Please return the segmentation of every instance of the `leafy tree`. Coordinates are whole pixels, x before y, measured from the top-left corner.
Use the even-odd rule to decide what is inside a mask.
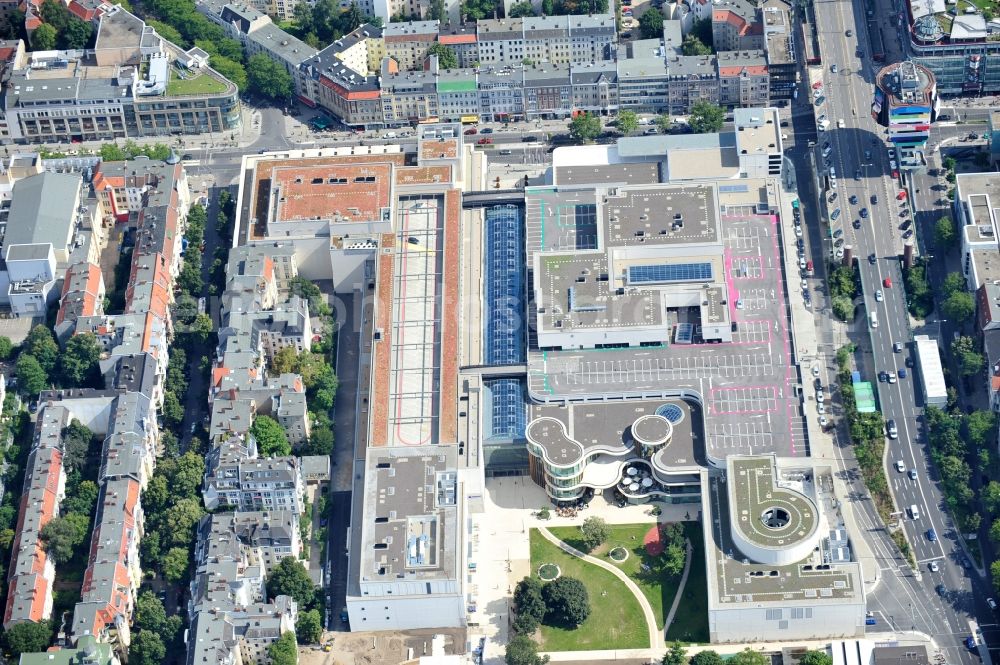
[[[967,292],[956,292],[949,296],[942,302],[941,307],[942,313],[949,319],[958,322],[963,322],[971,318],[975,311],[975,302],[973,296]]]
[[[716,651],[710,650],[705,650],[696,654],[690,658],[689,663],[691,665],[723,665],[723,659]]]
[[[935,223],[934,231],[935,245],[942,250],[947,250],[954,246],[957,236],[954,225],[951,219],[947,217],[942,217]]]
[[[293,93],[293,80],[285,68],[265,54],[259,53],[250,58],[247,62],[246,70],[249,89],[254,93],[266,98],[279,101],[289,99]]]
[[[518,615],[524,615],[532,617],[535,621],[539,622],[544,618],[546,611],[546,606],[542,596],[542,583],[536,578],[528,576],[522,579],[515,588],[513,597],[516,611]]]
[[[532,3],[528,0],[524,0],[511,5],[508,15],[509,18],[515,18],[530,17],[535,15]]]
[[[167,621],[166,611],[162,603],[153,592],[147,589],[142,591],[137,598],[134,616],[135,625],[141,629],[157,633],[162,633]]]
[[[186,548],[178,547],[173,547],[163,556],[162,565],[162,572],[166,580],[175,584],[185,579],[188,573],[189,554]]]
[[[713,41],[712,22],[710,18],[705,18],[694,22],[690,34],[694,35],[700,42],[708,46],[713,46]]]
[[[799,658],[799,665],[832,665],[832,657],[824,650],[809,650]]]
[[[967,336],[963,336],[952,341],[951,346],[952,353],[960,367],[961,371],[964,376],[972,376],[982,370],[985,361],[982,354],[976,352],[973,339]]]
[[[853,316],[854,306],[852,300],[843,296],[833,296],[831,299],[831,306],[834,314],[840,321],[847,321]]]
[[[18,658],[22,653],[41,652],[48,648],[52,637],[52,627],[48,621],[16,623],[5,632],[4,637],[7,647],[11,652],[14,658]]]
[[[982,523],[982,517],[979,513],[976,512],[970,513],[964,516],[962,527],[966,533],[977,533]]]
[[[90,517],[92,514],[99,493],[99,489],[96,483],[90,480],[82,480],[77,485],[72,495],[67,495],[62,504],[62,510],[67,514],[73,513]]]
[[[991,539],[996,543],[1000,543],[1000,519],[995,519],[991,525],[989,534]]]
[[[296,665],[298,661],[298,655],[295,634],[291,632],[287,632],[282,634],[279,638],[268,647],[267,654],[271,661],[272,665]]]
[[[66,49],[75,50],[85,49],[91,41],[93,34],[93,28],[91,24],[74,17],[67,23],[65,30],[60,33],[60,39],[64,44]]]
[[[315,644],[319,642],[322,636],[323,630],[319,610],[313,609],[300,612],[296,624],[296,637],[299,644]]]
[[[709,55],[712,53],[712,49],[704,44],[694,34],[690,34],[682,40],[682,54],[688,56],[698,56]]]
[[[580,580],[564,576],[544,585],[542,593],[547,608],[546,622],[556,625],[571,627],[577,626],[585,621],[590,613],[589,597],[585,586]]]
[[[160,636],[154,632],[146,630],[140,630],[138,635],[134,638],[129,648],[129,662],[138,665],[158,665],[164,662],[166,655],[166,648]]]
[[[35,29],[31,35],[31,44],[32,50],[41,51],[53,50],[56,48],[57,36],[55,29],[50,25],[46,24],[42,24]]]
[[[200,501],[193,498],[185,498],[177,501],[167,513],[165,522],[172,544],[178,547],[188,547],[193,540],[195,528],[198,522],[205,514]]]
[[[544,16],[553,16],[555,12],[554,7],[554,0],[542,0],[541,7],[541,11]]]
[[[660,133],[667,133],[673,128],[673,121],[671,116],[669,113],[665,113],[658,116],[655,121],[656,127]]]
[[[506,665],[543,665],[549,661],[549,656],[541,657],[538,655],[537,644],[528,636],[523,634],[519,634],[510,639],[506,647],[505,656],[505,661]]]
[[[991,563],[990,570],[993,587],[996,592],[1000,592],[1000,560],[996,560]]]
[[[521,635],[533,635],[537,629],[539,624],[539,621],[529,614],[517,614],[512,623],[512,627],[515,633]]]
[[[210,57],[210,66],[217,72],[232,82],[241,90],[246,89],[248,85],[248,79],[246,71],[242,64],[238,62],[224,57],[220,55],[214,55]]]
[[[675,542],[668,545],[664,551],[661,565],[664,571],[671,576],[675,576],[681,574],[684,568],[686,557],[686,547],[681,543]]]
[[[266,586],[268,597],[272,599],[280,595],[287,595],[294,599],[300,607],[308,607],[313,601],[315,594],[315,587],[303,565],[295,558],[290,556],[282,559],[267,577]]]
[[[438,63],[441,70],[448,70],[458,68],[458,61],[457,56],[453,50],[448,46],[439,42],[434,42],[427,50],[425,54],[425,58],[435,55],[438,57]]]
[[[685,665],[688,660],[684,646],[679,641],[674,641],[669,645],[667,650],[661,660],[661,665]]]
[[[580,528],[584,544],[591,550],[595,549],[607,540],[610,535],[610,530],[605,520],[597,516],[586,518]]]
[[[39,324],[33,327],[26,338],[22,346],[23,350],[35,357],[46,373],[50,374],[56,368],[59,356],[59,348],[50,330],[44,325]]]
[[[14,347],[13,344],[9,338],[5,336],[0,336],[0,360],[8,360],[12,356]]]
[[[974,448],[982,448],[992,441],[993,437],[997,430],[997,423],[996,414],[988,410],[977,410],[967,416],[964,420],[965,427],[968,439]]]
[[[71,337],[68,341],[64,352],[60,358],[62,384],[71,387],[81,387],[93,384],[98,377],[98,365],[102,351],[102,347],[95,335],[89,332],[85,332]]]
[[[734,655],[727,661],[727,665],[769,665],[770,661],[766,656],[759,652],[751,650],[749,647]]]
[[[257,415],[250,430],[256,440],[259,454],[264,457],[285,456],[291,454],[291,448],[284,430],[277,421],[267,415]]]
[[[641,35],[645,39],[662,37],[664,16],[658,9],[650,7],[640,18],[639,23]]]
[[[692,110],[689,118],[689,125],[694,133],[715,133],[720,131],[724,123],[725,113],[721,107],[706,100],[699,100],[692,106]]]
[[[179,31],[171,25],[155,19],[146,19],[147,25],[151,26],[159,36],[166,40],[178,45],[184,44],[185,40]]]
[[[570,123],[569,128],[569,133],[574,140],[581,143],[587,143],[593,141],[601,132],[601,119],[596,115],[585,112],[577,114]]]
[[[945,278],[942,284],[942,291],[944,296],[947,297],[955,293],[961,293],[966,291],[966,281],[962,274],[958,272],[950,272]]]
[[[164,392],[164,403],[162,409],[163,417],[166,423],[173,427],[177,427],[183,422],[184,416],[184,409],[175,393],[171,389]]]
[[[1000,514],[1000,482],[994,481],[990,481],[982,491],[982,501],[987,510],[992,514]]]
[[[309,455],[329,455],[333,452],[334,446],[334,431],[328,426],[314,426],[311,431],[308,441],[302,451],[302,454]]]
[[[47,523],[39,532],[39,536],[49,557],[57,564],[62,564],[72,560],[76,549],[86,538],[89,521],[85,516],[82,521],[77,513],[69,513],[65,515],[54,518]]]
[[[192,451],[188,451],[177,460],[170,477],[170,491],[176,498],[198,498],[198,491],[201,485],[205,470],[205,458]]]
[[[94,436],[92,431],[81,423],[78,419],[74,418],[62,432],[64,449],[64,463],[69,470],[78,470],[83,468]]]
[[[629,110],[623,110],[618,113],[616,122],[618,131],[624,135],[627,135],[635,131],[638,127],[638,118],[636,112]]]

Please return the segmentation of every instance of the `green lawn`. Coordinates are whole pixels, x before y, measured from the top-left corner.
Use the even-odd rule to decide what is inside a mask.
[[[226,85],[220,81],[206,74],[200,74],[192,75],[188,73],[189,78],[182,78],[171,68],[170,79],[167,86],[167,96],[177,96],[201,94],[219,94],[226,91]]]
[[[560,567],[562,575],[576,578],[582,581],[588,590],[591,606],[591,614],[583,624],[572,630],[548,626],[541,626],[540,651],[566,651],[649,648],[649,644],[646,623],[640,606],[637,600],[614,575],[607,571],[565,553],[547,540],[535,529],[530,530],[531,569],[533,576],[542,563],[555,563]]]
[[[707,585],[702,525],[697,522],[685,522],[684,526],[686,535],[692,546],[692,560],[688,578],[686,582],[680,605],[672,623],[667,632],[667,640],[678,640],[686,642],[708,643],[709,637],[707,610]]]
[[[655,524],[649,524],[609,525],[611,535],[607,542],[589,553],[580,539],[580,531],[578,527],[557,527],[549,529],[554,535],[577,549],[615,565],[630,577],[640,588],[652,606],[658,625],[662,627],[666,616],[672,604],[681,576],[672,577],[665,574],[653,575],[642,572],[641,567],[644,563],[649,566],[652,562],[643,545],[644,534]],[[607,554],[618,545],[629,551],[630,556],[623,562],[616,562]]]

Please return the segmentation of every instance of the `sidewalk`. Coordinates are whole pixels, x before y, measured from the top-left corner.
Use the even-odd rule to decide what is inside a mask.
[[[828,377],[833,368],[834,359],[820,348],[816,325],[816,318],[812,310],[806,309],[801,298],[796,298],[789,292],[788,299],[792,324],[794,346],[791,350],[793,357],[799,364],[803,381],[810,381],[809,368],[817,364],[821,367],[821,376]],[[813,459],[826,461],[838,470],[842,470],[842,461],[837,454],[833,430],[825,431],[819,426],[819,414],[816,409],[817,403],[808,386],[802,385],[807,397],[802,401],[810,452]],[[840,512],[850,536],[855,555],[861,565],[866,591],[870,594],[878,583],[880,572],[879,563],[866,540],[854,514],[853,504],[849,501],[841,501]],[[786,162],[782,184],[780,219],[782,224],[782,239],[788,249],[784,252],[786,281],[791,281],[791,276],[797,274],[798,266],[793,264],[795,239],[791,203],[798,195],[795,173]],[[840,497],[850,496],[840,473],[833,473],[835,494]]]

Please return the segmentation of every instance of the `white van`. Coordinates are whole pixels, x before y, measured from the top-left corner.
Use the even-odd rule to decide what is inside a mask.
[[[911,518],[915,520],[920,518],[918,507],[915,503],[909,507],[908,511]]]
[[[877,312],[872,311],[869,315],[870,325],[871,328],[878,328],[878,321]]]

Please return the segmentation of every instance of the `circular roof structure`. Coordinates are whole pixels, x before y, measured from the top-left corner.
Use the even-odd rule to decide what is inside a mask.
[[[641,444],[647,446],[661,445],[668,442],[672,433],[672,425],[668,419],[661,415],[655,413],[644,415],[634,421],[631,426],[631,431],[633,438]]]
[[[913,27],[913,34],[919,41],[927,43],[938,41],[944,37],[944,31],[936,15],[932,14],[917,17]]]
[[[819,520],[818,510],[813,500],[801,492],[778,483],[774,457],[769,456],[730,458],[728,477],[731,527],[733,540],[745,555],[757,562],[784,565],[805,559],[817,544]]]
[[[675,425],[681,422],[685,418],[684,410],[678,405],[674,403],[667,403],[658,407],[655,412],[658,415],[665,417],[670,423]]]

